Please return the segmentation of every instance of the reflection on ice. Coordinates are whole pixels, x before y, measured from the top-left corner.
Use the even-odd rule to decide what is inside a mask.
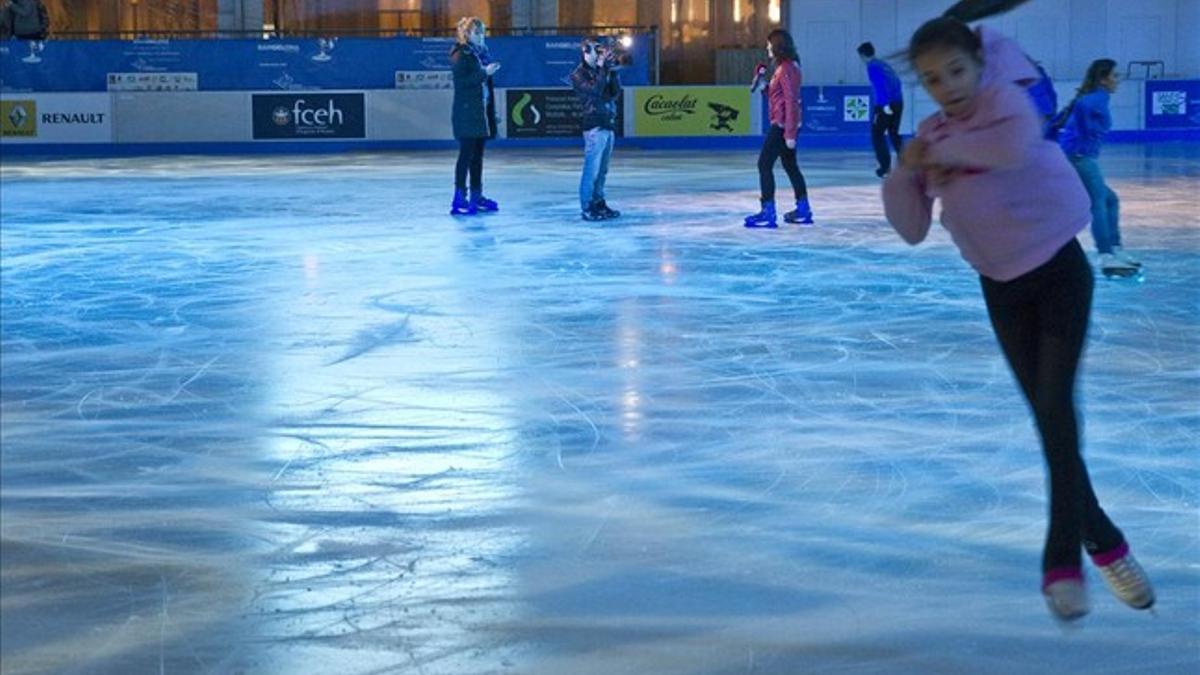
[[[484,175],[503,212],[466,221],[446,217],[447,153],[5,163],[0,171],[0,340],[3,663],[6,672],[521,673],[1065,672],[1100,666],[1112,672],[1191,672],[1200,666],[1200,538],[1196,527],[1200,385],[1194,272],[1200,247],[1195,146],[1106,147],[1105,167],[1121,196],[1126,239],[1148,265],[1145,285],[1100,283],[1082,388],[1087,454],[1098,490],[1159,586],[1157,618],[1121,608],[1092,577],[1094,615],[1069,636],[1052,624],[1035,589],[1045,506],[1043,468],[1029,419],[989,331],[976,282],[940,231],[918,250],[903,245],[883,223],[869,151],[803,153],[820,227],[749,233],[739,223],[756,198],[753,153],[616,152],[608,197],[626,216],[605,224],[579,222],[573,197],[579,160],[574,150],[494,151]]]

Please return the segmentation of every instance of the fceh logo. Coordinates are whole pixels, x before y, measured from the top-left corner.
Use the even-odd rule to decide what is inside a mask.
[[[285,126],[291,124],[298,128],[310,128],[314,129],[338,127],[345,123],[345,116],[343,111],[337,108],[331,98],[326,103],[327,107],[308,107],[308,101],[303,98],[297,98],[290,111],[283,107],[276,107],[271,118],[277,126]]]
[[[317,92],[306,92],[294,94],[255,94],[252,101],[253,117],[253,138],[258,139],[312,139],[365,138],[365,106],[363,93],[341,94],[328,94]]]

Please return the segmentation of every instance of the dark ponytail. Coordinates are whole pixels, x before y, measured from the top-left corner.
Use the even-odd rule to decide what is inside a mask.
[[[1081,95],[1093,92],[1100,87],[1100,81],[1108,77],[1118,65],[1115,60],[1105,58],[1095,60],[1090,64],[1083,81],[1077,91],[1077,95]]]
[[[775,60],[777,63],[782,60],[790,60],[798,63],[799,59],[797,49],[794,41],[789,32],[783,29],[775,29],[768,36],[768,41],[771,45]]]
[[[977,61],[982,63],[982,44],[979,36],[964,23],[955,18],[941,17],[926,22],[912,35],[907,54],[910,63],[914,63],[919,56],[932,49],[957,49],[965,52]]]
[[[959,0],[942,14],[940,18],[951,19],[967,24],[1004,13],[1023,4],[1029,0]],[[885,57],[888,61],[899,59],[906,55],[906,51],[898,51]],[[911,61],[911,48],[908,52],[910,63]]]
[[[1004,13],[1023,4],[1029,0],[961,0],[944,12],[942,16],[946,18],[952,18],[964,23],[972,23],[993,16]]]

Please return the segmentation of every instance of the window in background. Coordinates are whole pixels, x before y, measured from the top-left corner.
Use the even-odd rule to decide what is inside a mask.
[[[421,0],[379,0],[379,29],[387,33],[404,33],[408,31],[417,31],[422,27],[421,18]]]
[[[631,26],[637,24],[638,6],[637,2],[596,2],[592,18],[591,24],[597,26]]]
[[[449,0],[446,4],[446,12],[450,20],[451,25],[455,25],[458,19],[468,16],[475,16],[481,18],[490,28],[492,24],[490,13],[490,4],[488,0]]]
[[[495,31],[502,32],[511,28],[511,10],[512,0],[426,0],[426,5],[437,5],[436,12],[442,19],[437,27],[447,29],[454,28],[461,17],[472,16],[479,17],[487,25],[489,32]]]
[[[217,31],[217,12],[219,0],[44,0],[50,20],[50,34],[79,40],[103,32],[109,37],[121,31],[151,33],[159,32],[209,34]]]

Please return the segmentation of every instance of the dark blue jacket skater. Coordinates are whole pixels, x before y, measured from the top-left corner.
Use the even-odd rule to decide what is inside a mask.
[[[903,93],[901,83],[893,68],[887,62],[875,57],[875,48],[871,42],[863,42],[857,49],[857,53],[866,65],[867,74],[872,86],[872,98],[871,137],[878,164],[875,175],[882,177],[889,174],[892,162],[885,135],[898,155],[901,150],[901,138],[899,134],[899,127],[903,110]]]
[[[461,146],[455,170],[455,192],[451,211],[452,215],[467,215],[498,210],[498,204],[482,195],[482,163],[485,141],[496,136],[495,94],[492,76],[499,68],[499,64],[491,62],[484,41],[485,24],[477,17],[464,17],[457,24],[457,41],[450,54],[454,86],[452,117],[453,134]],[[468,173],[470,178],[470,192],[468,198],[467,189]]]

